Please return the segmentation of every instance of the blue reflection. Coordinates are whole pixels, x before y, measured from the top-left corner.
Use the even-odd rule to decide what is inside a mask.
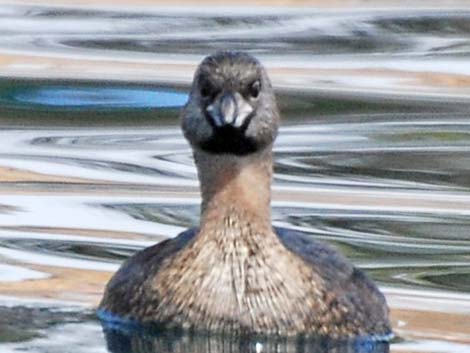
[[[185,104],[187,99],[187,94],[175,91],[163,89],[137,88],[127,88],[85,87],[45,86],[41,87],[27,88],[14,92],[10,99],[17,104],[37,105],[47,107],[92,109],[101,108],[166,108],[179,107]]]

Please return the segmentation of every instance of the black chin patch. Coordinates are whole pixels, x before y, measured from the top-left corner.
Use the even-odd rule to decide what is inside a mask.
[[[258,151],[260,147],[258,143],[253,139],[245,136],[245,129],[240,129],[229,125],[226,126],[215,128],[212,137],[200,143],[200,148],[207,152],[215,154],[232,154],[241,156],[250,154]]]

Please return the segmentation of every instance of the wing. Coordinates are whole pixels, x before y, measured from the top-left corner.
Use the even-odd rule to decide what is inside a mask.
[[[328,287],[328,292],[333,293],[342,304],[350,308],[348,316],[351,321],[360,322],[364,325],[371,326],[368,331],[386,334],[390,332],[388,317],[388,308],[384,297],[375,284],[360,270],[356,268],[343,256],[331,247],[312,239],[312,237],[304,233],[282,228],[275,228],[276,233],[286,248],[300,257],[318,271],[319,275],[323,278]]]
[[[138,252],[124,262],[120,269],[116,272],[107,285],[103,298],[99,306],[99,310],[104,310],[119,316],[127,317],[131,316],[132,311],[139,303],[143,296],[142,294],[144,281],[157,272],[163,261],[177,252],[190,242],[197,233],[197,229],[193,228],[180,233],[176,238],[165,240],[153,246],[144,249]]]
[[[349,261],[333,248],[321,242],[314,240],[310,234],[310,236],[305,233],[284,228],[275,228],[276,233],[286,248],[302,258],[303,260],[317,268],[321,268],[323,278],[329,282],[341,282],[346,280],[351,276],[354,271],[354,267]]]

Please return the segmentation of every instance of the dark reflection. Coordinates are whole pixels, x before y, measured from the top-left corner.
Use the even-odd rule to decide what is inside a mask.
[[[274,50],[274,45],[281,46],[288,52],[291,46],[300,47],[296,52],[308,54],[320,51],[324,54],[346,54],[352,52],[359,53],[381,51],[396,51],[407,48],[405,44],[394,38],[384,38],[367,32],[355,33],[346,36],[322,35],[314,34],[314,30],[302,34],[296,33],[296,38],[289,34],[279,35],[275,38],[268,38],[264,36],[248,38],[242,41],[232,39],[222,35],[220,39],[209,39],[199,38],[196,44],[191,40],[175,38],[167,40],[155,39],[149,39],[145,40],[105,38],[101,39],[73,39],[65,40],[59,44],[73,48],[100,49],[111,49],[116,50],[152,53],[162,49],[167,52],[172,51],[178,51],[178,47],[183,48],[190,48],[192,52],[198,53],[214,51],[214,47],[220,50],[224,49],[229,41],[231,49],[250,51],[255,46],[259,49],[268,52]],[[201,21],[201,25],[212,26],[208,21]],[[245,23],[240,20],[235,29]],[[175,20],[183,21],[183,17]],[[280,22],[280,26],[286,25]]]
[[[110,353],[209,353],[279,353],[283,352],[288,353],[389,353],[389,343],[366,338],[360,338],[352,340],[334,340],[325,338],[313,339],[293,339],[254,337],[233,338],[229,337],[171,333],[155,333],[136,330],[124,330],[114,327],[105,327],[104,331],[108,349]]]
[[[143,203],[123,204],[113,203],[115,204],[109,204],[101,205],[106,208],[117,211],[122,212],[135,219],[153,222],[161,224],[167,224],[180,226],[186,228],[190,228],[196,226],[199,221],[200,212],[199,205],[188,205],[182,204],[172,205],[168,205],[156,203],[148,204]]]
[[[314,155],[297,153],[297,156],[289,156],[295,158],[302,170],[294,170],[300,168],[289,168],[290,172],[297,174],[301,173],[305,176],[316,176],[317,178],[340,177],[344,180],[359,181],[374,183],[392,184],[396,186],[416,188],[428,188],[434,186],[442,188],[459,187],[470,188],[470,153],[466,151],[455,151],[451,152],[430,150],[413,151],[411,147],[405,149],[348,152],[340,151],[329,153],[320,152]],[[277,169],[280,173],[286,169]]]
[[[75,135],[59,136],[43,136],[32,139],[29,144],[42,147],[49,147],[60,146],[62,148],[90,149],[97,148],[101,149],[106,148],[110,149],[125,148],[129,150],[143,150],[147,151],[159,143],[164,143],[174,149],[180,147],[185,141],[178,141],[179,143],[170,144],[169,139],[177,139],[181,135],[176,133],[168,133],[163,136],[155,134],[123,134],[116,133],[112,134]]]
[[[142,249],[142,247],[130,244],[126,245],[112,244],[102,242],[70,241],[35,239],[22,239],[6,238],[1,240],[0,244],[0,248],[4,248],[29,251],[39,254],[58,256],[63,257],[65,262],[68,259],[78,259],[94,261],[99,261],[103,263],[114,262],[121,262],[131,256],[136,252]]]
[[[470,19],[468,18],[466,13],[453,13],[442,16],[442,14],[430,13],[424,14],[390,18],[383,18],[372,22],[380,27],[393,32],[410,34],[411,33],[421,33],[427,35],[431,33],[438,33],[441,35],[453,36],[454,35],[470,35]]]
[[[450,288],[466,293],[470,293],[470,265],[463,268],[457,269],[450,267],[446,271],[444,270],[440,272],[434,273],[421,274],[422,280],[431,282],[445,289]]]
[[[106,160],[100,160],[89,158],[69,158],[45,155],[45,156],[26,155],[4,154],[0,153],[0,157],[14,158],[20,160],[29,161],[27,160],[36,161],[58,163],[62,164],[64,166],[78,166],[89,170],[108,171],[131,173],[138,175],[138,174],[150,176],[159,176],[176,178],[181,176],[177,173],[170,170],[166,170],[162,168],[153,168],[137,164],[117,162]]]
[[[47,329],[55,326],[60,323],[62,325],[89,322],[94,316],[91,311],[84,311],[74,308],[38,306],[21,306],[0,306],[0,343],[28,341],[37,337],[41,337]]]

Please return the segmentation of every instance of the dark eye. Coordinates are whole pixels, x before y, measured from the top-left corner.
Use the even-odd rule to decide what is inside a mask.
[[[200,84],[200,93],[203,98],[208,98],[214,96],[215,91],[215,87],[212,85],[210,81],[206,80],[202,80]]]
[[[252,98],[257,98],[259,95],[261,88],[261,84],[259,80],[256,80],[250,84],[249,87],[249,93]]]

